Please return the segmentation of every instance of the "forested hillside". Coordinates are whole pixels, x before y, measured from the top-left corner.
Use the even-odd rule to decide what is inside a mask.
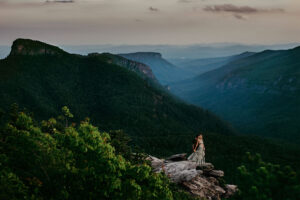
[[[129,134],[135,143],[139,144],[149,152],[158,153],[169,151],[175,151],[179,147],[183,147],[176,136],[183,136],[192,139],[194,134],[200,131],[213,132],[226,135],[232,134],[233,130],[224,122],[209,112],[198,107],[186,104],[170,95],[155,83],[155,78],[151,76],[151,71],[147,66],[110,54],[92,54],[84,56],[69,54],[56,47],[39,42],[28,40],[16,40],[14,44],[10,55],[5,59],[0,61],[0,105],[5,111],[13,103],[18,103],[20,107],[24,107],[33,112],[38,119],[45,119],[56,115],[62,106],[67,105],[74,113],[77,120],[90,117],[100,130],[122,129]],[[170,137],[173,143],[169,143]]]
[[[289,50],[277,51],[264,51],[251,56],[233,61],[218,69],[211,71],[192,79],[177,83],[171,86],[172,91],[184,99],[190,102],[211,110],[230,122],[241,131],[240,132],[283,139],[291,142],[295,142],[299,144],[300,140],[299,130],[300,130],[299,118],[300,110],[299,104],[300,96],[300,47]]]

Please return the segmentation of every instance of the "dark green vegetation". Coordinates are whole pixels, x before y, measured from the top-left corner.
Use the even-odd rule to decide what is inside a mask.
[[[0,61],[0,104],[4,111],[13,103],[18,103],[21,108],[25,107],[34,113],[37,119],[45,119],[56,116],[62,106],[67,105],[72,111],[77,122],[86,117],[90,117],[95,125],[104,131],[117,130],[121,129],[131,137],[134,143],[138,144],[148,152],[154,154],[176,152],[178,148],[184,148],[176,137],[183,136],[191,140],[196,132],[203,130],[228,135],[233,133],[230,127],[212,114],[198,107],[186,104],[174,98],[151,80],[141,78],[138,66],[141,65],[123,58],[124,62],[120,62],[121,57],[115,57],[110,54],[92,54],[88,56],[84,56],[69,54],[57,48],[43,43],[27,40],[16,40],[12,48],[12,54],[5,59]],[[113,63],[122,63],[123,67]],[[176,142],[170,143],[170,138]]]
[[[160,83],[164,85],[189,78],[193,76],[193,73],[191,72],[178,67],[172,64],[166,60],[161,57],[163,56],[159,53],[151,52],[136,52],[138,53],[120,54],[120,56],[121,56],[128,59],[146,64],[147,65],[151,68],[154,74],[160,82]]]
[[[177,199],[192,199],[188,195],[171,185],[163,174],[153,174],[151,167],[142,160],[137,164],[133,164],[116,153],[110,142],[112,141],[107,133],[103,132],[99,132],[97,128],[91,125],[88,120],[82,121],[78,126],[74,125],[65,126],[67,121],[73,116],[65,106],[63,112],[64,115],[44,121],[40,124],[36,122],[25,113],[14,110],[8,115],[2,116],[0,132],[0,199],[95,199],[133,199],[150,200],[155,199],[159,200],[164,199],[168,200]],[[8,119],[8,121],[2,119]]]
[[[131,154],[132,150],[128,143],[130,139],[121,131],[100,132],[97,128],[91,125],[88,118],[82,121],[77,125],[72,121],[73,115],[67,107],[63,107],[62,114],[55,118],[40,122],[34,121],[27,113],[18,111],[18,106],[13,105],[9,114],[1,112],[0,119],[0,199],[146,199],[173,199],[184,200],[193,199],[179,187],[170,183],[163,174],[153,174],[150,167],[144,159],[143,154]],[[206,140],[206,145],[209,151],[207,157],[214,160],[216,166],[223,166],[225,170],[232,170],[236,177],[235,182],[241,189],[236,199],[254,200],[270,199],[288,199],[283,197],[292,197],[289,199],[299,199],[299,176],[289,167],[282,168],[277,165],[263,163],[260,158],[248,155],[246,160],[240,160],[244,155],[243,151],[255,148],[262,152],[284,165],[287,158],[292,160],[300,157],[294,152],[285,150],[282,146],[276,146],[265,141],[263,146],[262,140],[247,138],[229,137],[227,141],[217,135],[210,135]],[[294,167],[300,164],[297,160]],[[242,165],[237,171],[236,166]],[[212,145],[211,140],[216,141]],[[222,156],[219,151],[223,151]]]
[[[201,75],[195,78],[172,85],[171,89],[185,100],[204,107],[213,111],[230,122],[242,132],[250,134],[257,134],[261,136],[268,136],[294,142],[300,144],[300,125],[299,121],[300,109],[300,47],[294,49],[281,51],[264,51],[251,56],[233,61],[220,68]]]
[[[300,176],[289,166],[282,166],[264,162],[259,154],[255,155],[252,155],[248,152],[245,159],[243,165],[238,168],[239,172],[239,181],[240,189],[239,193],[236,197],[237,200],[270,200],[268,199],[277,200],[292,200],[300,198]]]

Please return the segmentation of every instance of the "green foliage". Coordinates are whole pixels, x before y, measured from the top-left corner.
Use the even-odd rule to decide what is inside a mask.
[[[244,165],[238,166],[239,178],[239,187],[240,191],[236,198],[240,200],[284,200],[291,200],[300,199],[300,176],[289,166],[282,166],[264,162],[259,154],[254,155],[249,153],[247,153]]]
[[[67,106],[63,106],[62,109],[62,111],[65,117],[69,118],[73,118],[73,114],[72,114]]]
[[[68,127],[68,120],[69,118],[73,118],[73,114],[72,114],[67,106],[63,106],[62,109],[63,116],[59,116],[63,119],[65,119],[65,123],[66,125],[64,126]]]
[[[1,158],[0,179],[1,183],[0,190],[0,195],[1,199],[24,199],[28,198],[37,199],[173,199],[173,195],[166,177],[161,174],[153,174],[151,167],[145,164],[133,165],[121,156],[115,154],[115,150],[110,144],[110,135],[104,132],[99,132],[97,128],[93,126],[87,121],[82,121],[79,126],[75,127],[71,126],[61,128],[58,122],[59,120],[53,118],[47,121],[42,121],[42,127],[36,126],[31,117],[20,111],[16,118],[7,123],[4,129],[0,130],[1,135],[0,142]]]
[[[131,141],[130,137],[121,130],[117,130],[113,131],[109,131],[110,138],[111,140],[110,144],[115,148],[115,153],[119,155],[121,155],[125,158],[129,160],[131,159],[132,155],[131,145],[130,147],[129,145],[130,140]]]
[[[28,189],[18,177],[17,175],[12,172],[6,166],[8,159],[5,154],[1,154],[0,157],[0,199],[9,199],[13,200],[20,199],[29,199],[28,193]]]

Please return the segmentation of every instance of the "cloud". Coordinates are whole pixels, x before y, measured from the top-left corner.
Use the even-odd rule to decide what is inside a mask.
[[[247,15],[253,14],[264,13],[273,13],[284,12],[284,9],[264,9],[256,8],[248,6],[238,6],[231,4],[223,4],[221,5],[215,5],[205,6],[203,9],[204,11],[216,13],[231,13],[233,17],[234,17],[239,20],[246,20],[248,19]]]
[[[149,9],[151,12],[158,12],[159,10],[160,9],[150,6]]]
[[[282,9],[260,9],[248,6],[238,6],[231,4],[223,4],[221,5],[212,5],[204,7],[204,11],[212,12],[216,12],[216,13],[220,12],[224,12],[248,14],[258,13],[267,12],[284,12],[284,10]]]
[[[213,12],[224,12],[241,13],[254,13],[258,12],[258,9],[248,6],[241,6],[241,7],[233,5],[234,4],[225,4],[221,5],[217,5],[207,6],[203,9],[206,11]]]
[[[1,8],[15,8],[32,7],[36,7],[43,6],[51,4],[69,3],[75,3],[75,0],[36,0],[22,1],[18,1],[0,0],[0,4]]]
[[[236,19],[243,20],[247,20],[247,17],[239,14],[235,14],[233,15]]]

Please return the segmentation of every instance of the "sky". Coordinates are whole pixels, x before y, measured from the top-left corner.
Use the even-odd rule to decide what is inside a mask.
[[[75,45],[90,44],[177,44],[241,43],[246,44],[274,44],[300,42],[300,0],[54,0],[50,1],[42,0],[0,0],[0,45],[10,45],[15,38],[29,38],[57,44]]]

